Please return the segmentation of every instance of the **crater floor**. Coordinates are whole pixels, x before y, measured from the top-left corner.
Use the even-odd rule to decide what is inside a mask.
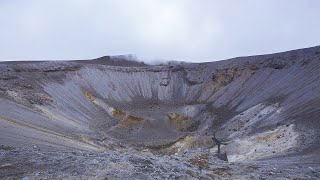
[[[143,63],[127,61],[118,57],[104,57],[92,60],[72,61],[12,62],[0,62],[0,179],[15,179],[25,177],[33,179],[105,179],[224,179],[320,179],[320,132],[320,46],[311,48],[297,50],[274,54],[235,58],[227,60],[207,63],[179,63],[173,62],[166,65],[149,66]],[[216,142],[212,139],[214,134],[221,143],[220,154]]]

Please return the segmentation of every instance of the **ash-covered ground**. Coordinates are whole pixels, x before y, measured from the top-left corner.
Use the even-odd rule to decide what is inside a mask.
[[[268,55],[235,58],[223,61],[204,63],[172,63],[154,66],[124,60],[119,57],[104,57],[94,60],[74,61],[0,62],[0,179],[28,178],[33,179],[320,179],[320,169],[320,50],[320,46],[310,48]]]

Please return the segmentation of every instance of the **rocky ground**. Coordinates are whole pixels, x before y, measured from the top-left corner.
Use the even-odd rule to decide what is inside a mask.
[[[236,58],[223,61],[196,64],[172,62],[166,65],[150,66],[143,63],[125,60],[121,57],[103,57],[95,60],[75,61],[11,62],[0,62],[0,179],[149,179],[320,179],[320,122],[320,46],[275,54]],[[212,139],[214,133],[221,143],[221,153],[217,154],[217,145]]]
[[[25,177],[32,179],[320,179],[320,172],[319,159],[315,159],[304,157],[307,161],[301,162],[296,159],[284,158],[279,158],[275,161],[271,160],[264,160],[247,163],[235,162],[237,163],[228,163],[217,158],[215,154],[216,149],[204,150],[181,156],[174,155],[168,156],[159,156],[151,154],[150,151],[121,150],[117,151],[107,151],[99,153],[95,153],[82,151],[42,151],[36,147],[31,149],[8,149],[2,148],[1,155],[0,179],[17,179]]]

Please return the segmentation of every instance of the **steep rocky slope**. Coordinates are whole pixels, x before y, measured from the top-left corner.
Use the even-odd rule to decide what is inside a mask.
[[[184,63],[172,63],[160,66],[150,66],[145,64],[121,60],[121,57],[104,57],[96,60],[78,61],[8,62],[0,62],[0,178],[9,178],[27,176],[35,178],[69,178],[73,176],[99,179],[103,177],[128,178],[170,178],[174,177],[187,178],[254,178],[259,176],[272,179],[278,177],[294,177],[319,178],[320,146],[320,121],[320,47],[304,49],[268,55],[235,58],[223,61],[196,64]],[[223,142],[220,155],[216,154],[216,144],[211,140],[213,133]],[[273,172],[276,165],[280,172]],[[99,167],[94,172],[89,169]],[[230,164],[224,161],[226,156]]]

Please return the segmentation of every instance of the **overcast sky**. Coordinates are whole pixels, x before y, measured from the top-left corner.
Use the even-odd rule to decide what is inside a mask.
[[[95,58],[106,55],[135,54],[140,58],[149,61],[153,59],[182,60],[196,62],[205,61],[214,61],[239,56],[262,54],[320,45],[320,0],[196,0],[0,0],[0,60],[29,60],[76,59],[84,59]]]

